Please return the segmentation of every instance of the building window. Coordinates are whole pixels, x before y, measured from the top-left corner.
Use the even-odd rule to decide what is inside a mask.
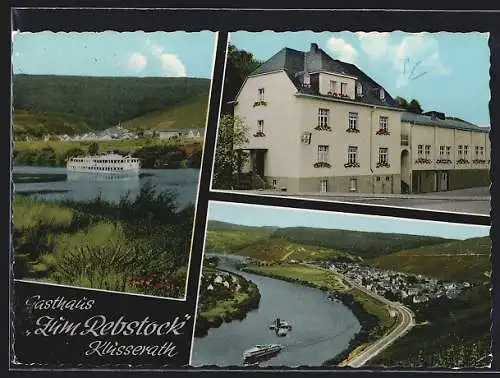
[[[431,152],[431,145],[425,145],[425,156],[428,157],[430,156]]]
[[[310,87],[310,75],[307,73],[305,73],[303,77],[303,83],[304,87]]]
[[[273,188],[276,188],[277,184],[277,180],[275,178],[274,180],[273,178],[272,183]]]
[[[376,181],[380,181],[380,177],[378,175],[376,178]]]
[[[388,117],[386,116],[380,116],[379,119],[379,130],[386,132],[388,131]]]
[[[380,147],[382,148],[379,148],[379,163],[382,164],[387,164],[388,162],[388,148],[384,147]]]
[[[379,94],[380,98],[380,100],[384,101],[385,99],[385,92],[383,88],[380,88]]]
[[[330,91],[333,95],[333,93],[337,93],[337,82],[333,80],[330,80]]]
[[[320,108],[319,110],[318,108],[318,126],[323,127],[328,127],[329,113],[329,109]]]
[[[479,146],[475,146],[475,155],[478,156],[479,154]]]
[[[463,153],[463,147],[462,145],[458,145],[458,154],[460,157]]]
[[[328,162],[328,158],[329,146],[327,145],[319,145],[318,148],[317,161],[319,162],[326,163]]]
[[[445,146],[441,145],[443,146],[440,146],[440,155],[442,158],[445,154]]]
[[[423,153],[423,145],[421,144],[419,144],[417,148],[417,151],[418,155],[422,155]]]
[[[257,131],[259,133],[263,133],[264,131],[264,120],[258,120]]]
[[[356,146],[349,146],[348,149],[348,162],[349,164],[353,164],[357,163],[357,159],[358,147]]]
[[[320,181],[320,192],[322,193],[326,193],[328,190],[328,180],[326,179],[324,179]]]
[[[356,84],[357,96],[359,97],[363,97],[362,86],[361,82],[359,82]]]
[[[349,130],[357,130],[357,125],[358,113],[354,112],[349,112],[349,122],[348,126]]]
[[[355,178],[351,178],[350,181],[350,191],[353,192],[357,190],[357,179]]]
[[[451,154],[451,146],[446,146],[446,155],[449,157]]]
[[[347,83],[341,83],[341,95],[347,95]]]
[[[464,156],[467,157],[468,153],[468,145],[464,145]]]
[[[386,181],[390,181],[390,176],[386,176]]]
[[[484,148],[482,145],[480,148],[480,154],[483,155],[484,155]]]
[[[264,88],[259,88],[258,91],[258,99],[259,101],[263,101],[265,100],[264,97]]]

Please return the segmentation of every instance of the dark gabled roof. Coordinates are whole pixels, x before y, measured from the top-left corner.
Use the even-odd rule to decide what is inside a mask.
[[[406,112],[402,114],[402,122],[413,123],[421,125],[430,126],[436,126],[444,128],[449,128],[470,131],[489,132],[489,128],[484,127],[480,127],[476,125],[466,121],[455,118],[450,117],[443,119],[437,117],[433,117],[430,115]]]
[[[333,59],[315,44],[311,44],[311,50],[304,52],[285,47],[257,68],[250,76],[262,74],[281,70],[285,71],[290,79],[296,87],[299,93],[321,96],[317,87],[307,88],[302,87],[300,80],[304,72],[312,73],[322,71],[356,77],[362,86],[363,97],[356,96],[355,102],[379,106],[386,106],[401,109],[403,108],[385,90],[385,99],[380,101],[379,91],[382,87],[362,71],[355,65]],[[323,96],[326,98],[332,98],[328,96]]]

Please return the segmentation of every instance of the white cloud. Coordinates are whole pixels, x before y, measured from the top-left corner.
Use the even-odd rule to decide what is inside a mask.
[[[360,42],[362,51],[374,60],[390,64],[393,70],[397,72],[396,87],[399,88],[409,85],[412,81],[416,80],[425,75],[431,74],[440,75],[447,75],[452,72],[442,61],[439,51],[439,44],[437,39],[428,33],[420,33],[410,34],[404,37],[400,43],[391,43],[391,33],[385,33],[371,32],[369,33],[359,32],[355,34]]]
[[[178,57],[172,54],[163,53],[160,57],[163,72],[165,76],[186,77],[186,69],[184,65]]]
[[[153,56],[158,59],[161,65],[162,71],[165,76],[182,77],[186,77],[186,68],[182,62],[176,55],[164,52],[164,48],[148,39],[146,42],[146,44],[150,49]]]
[[[137,52],[136,52],[131,55],[131,56],[128,62],[128,69],[135,72],[139,72],[143,70],[146,67],[147,63],[147,59],[144,55]]]
[[[383,58],[388,54],[390,54],[393,47],[389,45],[389,40],[390,34],[386,32],[357,32],[356,35],[360,41],[361,49],[368,55],[372,58],[377,59]]]
[[[327,42],[328,49],[333,53],[333,55],[337,58],[342,61],[349,63],[354,63],[358,54],[352,45],[340,38],[332,37]]]

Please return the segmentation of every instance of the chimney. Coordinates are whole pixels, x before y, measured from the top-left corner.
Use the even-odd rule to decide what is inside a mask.
[[[311,43],[310,48],[310,52],[314,52],[315,53],[317,52],[319,48],[318,49],[318,44],[316,43]]]

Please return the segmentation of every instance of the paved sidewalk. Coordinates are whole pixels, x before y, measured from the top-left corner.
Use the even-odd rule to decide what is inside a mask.
[[[258,190],[238,191],[241,193],[246,193],[254,195],[267,195],[293,197],[309,199],[332,201],[349,202],[388,206],[403,207],[427,210],[433,210],[483,215],[490,215],[490,202],[491,198],[488,187],[473,188],[444,192],[437,192],[421,194],[370,194],[348,193],[315,193],[303,192],[301,193],[285,192],[274,190]]]

